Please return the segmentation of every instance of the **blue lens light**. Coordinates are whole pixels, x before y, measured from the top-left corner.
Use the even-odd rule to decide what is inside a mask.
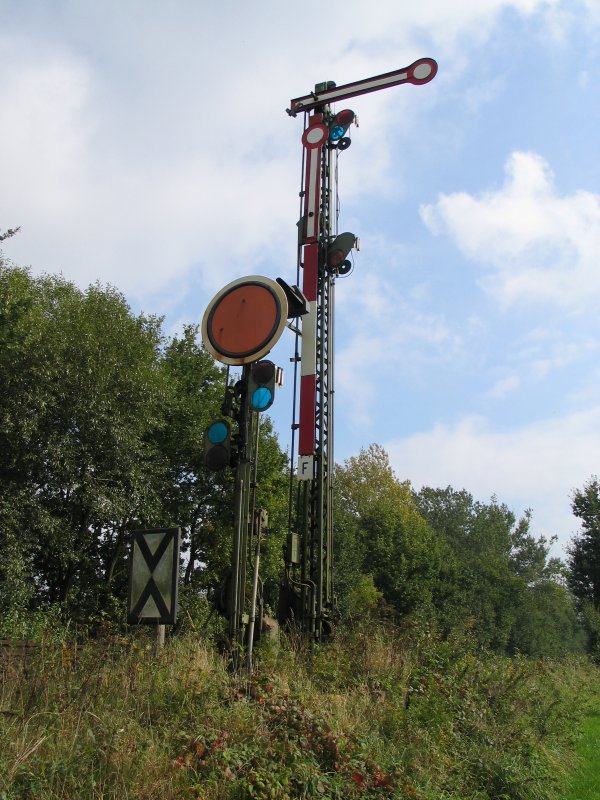
[[[329,137],[330,141],[337,141],[343,136],[345,131],[345,127],[341,125],[335,125],[331,126]]]
[[[251,405],[253,409],[258,411],[266,409],[272,403],[273,397],[271,390],[267,387],[258,387],[253,391],[251,398]]]
[[[207,439],[213,444],[219,444],[225,441],[229,433],[228,425],[224,422],[220,421],[210,425],[207,432]]]

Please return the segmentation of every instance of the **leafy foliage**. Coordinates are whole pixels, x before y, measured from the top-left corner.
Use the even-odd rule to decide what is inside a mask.
[[[14,228],[9,228],[2,232],[0,232],[0,242],[4,241],[9,238],[17,234],[20,230],[20,226]]]
[[[122,615],[127,579],[127,554],[130,530],[141,527],[182,526],[186,562],[184,583],[199,592],[222,582],[230,554],[232,493],[231,472],[212,474],[202,467],[203,433],[211,418],[220,416],[225,374],[198,344],[198,328],[188,325],[180,336],[165,341],[158,318],[132,314],[123,296],[110,287],[92,286],[85,292],[59,277],[32,278],[26,270],[0,266],[0,380],[4,390],[0,396],[0,596],[9,612],[58,605],[68,617],[86,624],[112,614]],[[258,500],[272,512],[274,534],[264,548],[268,587],[277,586],[272,555],[282,537],[282,483],[286,462],[267,419],[262,426]]]
[[[341,579],[340,590],[342,606],[354,593],[354,604],[358,599],[353,589],[360,583],[366,588],[363,578],[368,577],[385,602],[398,612],[406,614],[435,603],[443,583],[445,545],[441,537],[436,534],[419,513],[407,482],[401,483],[392,472],[386,451],[378,445],[372,445],[336,468],[336,562]],[[355,613],[356,609],[348,608],[348,613]]]
[[[147,476],[162,465],[149,435],[160,422],[160,406],[164,393],[156,358],[161,341],[158,319],[132,316],[123,298],[116,291],[93,286],[84,294],[62,279],[31,279],[23,270],[0,271],[0,324],[4,340],[0,345],[0,376],[6,389],[0,401],[0,450],[3,454],[0,471],[3,495],[14,502],[19,495],[20,519],[5,518],[10,539],[27,532],[24,550],[33,570],[36,596],[49,602],[65,602],[70,598],[89,609],[95,582],[100,574],[108,582],[111,576],[111,564],[121,531],[135,518],[150,514],[157,495]]]
[[[600,482],[595,475],[582,488],[574,492],[572,500],[572,509],[574,514],[581,522],[581,532],[573,538],[568,550],[569,555],[568,564],[569,568],[568,577],[569,586],[577,600],[588,638],[588,648],[596,657],[600,656]]]
[[[556,800],[562,796],[574,735],[599,688],[597,675],[585,660],[555,663],[494,656],[482,650],[470,634],[459,630],[452,638],[440,638],[434,626],[373,626],[342,630],[336,641],[309,654],[285,640],[279,650],[263,654],[262,665],[252,678],[234,678],[212,649],[195,634],[172,638],[157,657],[145,635],[90,640],[77,645],[69,637],[47,641],[28,656],[24,669],[22,654],[7,654],[0,696],[0,795],[10,800],[27,797],[54,800],[65,797],[171,799],[188,796],[205,800],[323,798],[395,798],[467,800]]]
[[[550,543],[543,537],[536,538],[530,533],[531,516],[529,511],[518,521],[509,509],[494,498],[488,504],[474,501],[471,494],[448,487],[444,489],[423,488],[415,497],[420,510],[436,530],[443,534],[451,548],[455,560],[457,580],[451,597],[456,623],[468,619],[480,643],[499,651],[521,652],[536,656],[551,656],[566,652],[579,652],[582,648],[581,627],[575,613],[571,597],[564,585],[562,564],[556,559],[549,558]]]
[[[230,566],[234,487],[230,471],[215,473],[203,469],[203,433],[211,420],[220,417],[226,374],[198,344],[198,327],[186,326],[178,337],[165,338],[159,318],[133,314],[122,295],[111,287],[91,286],[84,292],[60,277],[33,278],[27,270],[0,265],[0,446],[0,600],[7,612],[2,623],[4,634],[26,630],[29,611],[32,631],[40,631],[38,610],[57,607],[70,620],[87,625],[122,617],[128,575],[127,550],[132,528],[176,526],[182,527],[182,602],[191,604],[224,586]],[[445,633],[467,625],[482,645],[503,652],[550,656],[582,650],[582,621],[592,646],[596,647],[600,559],[597,480],[575,495],[574,512],[584,520],[584,531],[571,550],[569,585],[581,602],[576,614],[562,564],[549,557],[549,542],[531,535],[529,512],[519,520],[493,497],[489,503],[476,502],[466,490],[424,488],[417,492],[394,474],[384,448],[374,444],[336,468],[334,484],[336,588],[341,616],[353,620],[381,618],[434,620]],[[268,418],[261,415],[254,503],[269,512],[269,529],[261,551],[261,590],[266,607],[277,608],[282,547],[287,531],[287,461]]]
[[[576,490],[573,495],[572,506],[573,513],[581,522],[582,530],[572,541],[569,552],[570,584],[577,598],[589,601],[596,609],[600,611],[600,483],[597,477],[592,477],[581,490]]]
[[[423,488],[417,493],[394,475],[385,449],[373,444],[336,469],[336,545],[337,585],[342,614],[356,619],[382,612],[435,620],[446,632],[466,625],[471,628],[480,643],[499,652],[521,652],[536,656],[554,656],[569,652],[580,652],[584,646],[581,622],[576,613],[571,596],[564,583],[564,569],[560,561],[549,557],[550,543],[542,537],[536,538],[530,532],[531,516],[528,511],[518,522],[507,506],[492,498],[490,503],[478,502],[465,490]]]

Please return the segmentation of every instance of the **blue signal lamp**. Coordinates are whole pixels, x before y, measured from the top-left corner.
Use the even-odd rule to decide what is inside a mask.
[[[334,143],[337,143],[344,139],[346,133],[350,125],[355,121],[356,117],[355,113],[349,109],[344,109],[336,114],[330,124],[329,140]]]
[[[231,430],[229,424],[223,420],[217,420],[209,425],[205,432],[204,453],[204,465],[209,469],[216,471],[221,470],[230,465],[231,457]]]
[[[268,360],[262,360],[254,363],[251,367],[248,379],[248,399],[251,410],[259,412],[264,411],[270,407],[274,401],[276,385],[281,385],[281,370],[272,362]]]
[[[226,440],[230,433],[228,424],[223,421],[218,421],[211,424],[208,429],[206,434],[208,439],[211,444],[222,444]]]
[[[273,392],[268,387],[262,386],[254,390],[251,397],[251,406],[254,410],[261,411],[265,410],[270,407],[274,399]]]
[[[329,139],[334,142],[337,141],[343,137],[345,132],[346,132],[346,128],[342,125],[338,124],[334,124],[330,129]]]

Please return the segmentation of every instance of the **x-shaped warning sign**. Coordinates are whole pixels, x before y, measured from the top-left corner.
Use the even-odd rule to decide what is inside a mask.
[[[132,624],[146,623],[157,624],[175,624],[177,615],[177,600],[180,528],[138,530],[133,532],[130,565],[128,608],[127,623]]]

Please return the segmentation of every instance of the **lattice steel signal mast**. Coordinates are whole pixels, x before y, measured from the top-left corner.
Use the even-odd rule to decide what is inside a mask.
[[[351,144],[346,132],[355,120],[355,113],[349,109],[334,113],[330,104],[404,83],[426,84],[437,74],[437,63],[431,58],[422,58],[403,69],[337,87],[333,82],[317,84],[313,93],[292,100],[287,113],[293,117],[304,113],[303,152],[302,214],[299,224],[298,272],[302,269],[302,291],[308,302],[308,313],[302,317],[300,365],[300,395],[298,427],[297,493],[295,513],[291,513],[285,560],[285,575],[281,595],[280,619],[294,619],[303,631],[319,641],[327,635],[334,609],[333,580],[333,513],[332,502],[334,458],[333,449],[333,371],[334,289],[336,277],[347,274],[351,266],[346,257],[358,239],[351,233],[337,234],[337,160],[339,152]]]

